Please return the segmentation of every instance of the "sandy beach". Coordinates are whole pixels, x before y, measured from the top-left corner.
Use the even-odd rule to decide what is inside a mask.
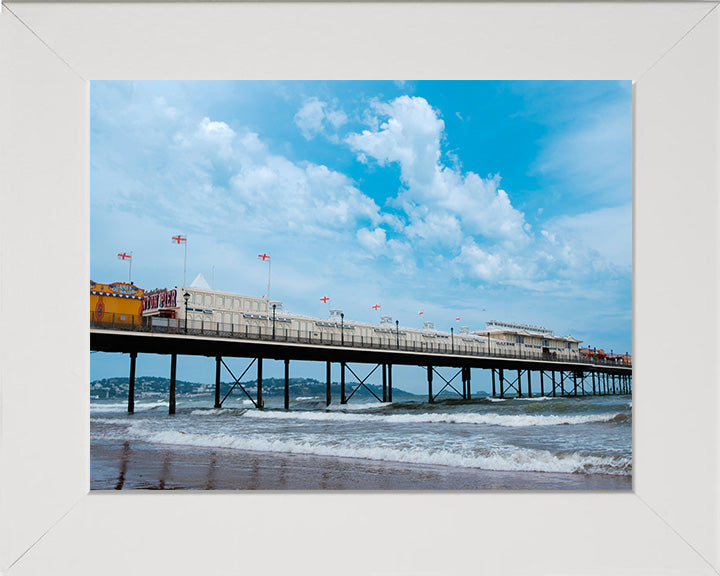
[[[350,458],[325,457],[310,455],[243,451],[230,449],[151,444],[138,441],[93,441],[91,448],[91,490],[143,489],[162,490],[188,489],[193,490],[426,490],[628,490],[632,489],[630,476],[518,472],[500,472]]]

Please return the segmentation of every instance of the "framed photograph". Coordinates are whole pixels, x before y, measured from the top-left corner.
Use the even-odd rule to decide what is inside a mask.
[[[717,347],[717,210],[719,129],[720,15],[715,2],[641,4],[561,3],[366,4],[362,3],[278,4],[274,3],[136,4],[8,2],[0,14],[1,149],[0,286],[3,358],[0,370],[2,421],[0,487],[0,573],[39,574],[52,570],[70,574],[111,573],[248,573],[453,574],[480,571],[501,574],[715,574],[720,568],[717,416],[720,405],[715,358]],[[90,492],[90,439],[88,292],[90,281],[90,81],[159,80],[595,80],[632,82],[633,119],[633,492],[408,491],[358,492],[224,492],[181,494]]]

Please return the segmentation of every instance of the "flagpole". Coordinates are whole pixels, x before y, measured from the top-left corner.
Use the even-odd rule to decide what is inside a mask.
[[[268,257],[268,286],[267,291],[268,303],[270,300],[270,293],[271,273],[271,265],[272,259]]]
[[[129,283],[132,284],[131,278],[132,266],[132,256],[133,252],[131,250],[130,254],[129,265]]]
[[[184,267],[183,285],[183,289],[185,288],[186,284],[186,279],[187,259],[187,247],[188,241],[187,243],[187,238],[186,236],[185,243],[184,242],[185,246]]]

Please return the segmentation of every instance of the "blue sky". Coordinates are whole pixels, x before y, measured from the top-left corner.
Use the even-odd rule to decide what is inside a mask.
[[[115,254],[133,251],[133,282],[145,289],[182,284],[183,250],[169,240],[179,232],[188,236],[188,283],[200,272],[219,290],[261,296],[266,293],[267,267],[256,256],[266,251],[272,256],[272,296],[294,312],[326,317],[329,307],[343,309],[350,320],[375,321],[389,314],[403,325],[420,327],[424,318],[444,330],[462,325],[480,329],[490,319],[541,325],[594,346],[631,353],[632,125],[631,82],[371,81],[105,82],[91,85],[91,279],[104,283],[127,280],[127,267]],[[126,375],[127,361],[118,355],[92,354],[91,378]],[[183,379],[211,381],[214,371],[187,359]],[[149,358],[138,366],[138,374],[166,375],[165,359]],[[318,300],[329,295],[329,306]]]

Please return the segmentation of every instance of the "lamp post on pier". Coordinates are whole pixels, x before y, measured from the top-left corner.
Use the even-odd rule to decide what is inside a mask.
[[[273,313],[272,336],[272,339],[275,340],[276,331],[275,327],[276,317],[276,308],[277,306],[278,305],[274,304],[272,305]]]
[[[396,325],[396,348],[399,349],[399,321],[397,320],[395,321]]]
[[[344,346],[344,314],[342,311],[340,315],[341,317],[341,345]]]
[[[188,306],[188,302],[190,298],[190,294],[188,292],[184,292],[183,297],[185,305],[185,314],[184,331],[186,335],[188,331],[187,328]]]
[[[451,327],[451,352],[454,353],[454,327]]]

